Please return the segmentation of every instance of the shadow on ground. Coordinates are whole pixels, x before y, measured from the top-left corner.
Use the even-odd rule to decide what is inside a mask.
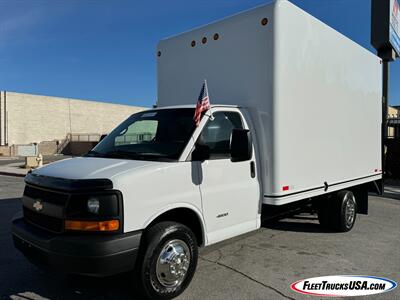
[[[262,227],[275,230],[295,232],[316,233],[333,233],[333,231],[325,228],[320,225],[318,219],[317,215],[312,213],[301,213],[303,214],[298,214],[291,216],[286,216],[283,218],[269,221],[265,221],[262,223]]]
[[[31,300],[54,299],[143,299],[134,286],[134,280],[127,274],[123,274],[116,276],[104,278],[96,278],[44,273],[40,270],[30,265],[29,272],[19,273],[19,278],[14,278],[10,285],[1,290],[1,299],[19,299],[24,300],[29,299]],[[29,281],[24,279],[25,276],[29,278]]]

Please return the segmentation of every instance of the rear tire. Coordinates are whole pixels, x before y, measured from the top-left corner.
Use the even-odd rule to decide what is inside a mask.
[[[346,232],[350,231],[353,227],[356,219],[357,205],[356,200],[353,193],[347,190],[343,190],[331,195],[326,199],[320,200],[318,211],[318,218],[321,225],[323,226],[339,232]]]
[[[337,204],[335,220],[335,226],[338,231],[342,232],[346,232],[350,231],[353,227],[355,223],[356,219],[357,205],[356,200],[354,194],[350,191],[340,191],[337,195]]]
[[[143,261],[138,264],[141,288],[145,295],[150,299],[170,299],[178,296],[187,288],[193,277],[197,265],[198,251],[196,239],[192,231],[186,226],[182,224],[173,222],[161,222],[150,228],[145,235],[143,241],[146,248],[143,253]]]

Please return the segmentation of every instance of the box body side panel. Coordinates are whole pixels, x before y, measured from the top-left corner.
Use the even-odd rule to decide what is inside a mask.
[[[261,174],[260,179],[268,190],[272,188],[273,166],[273,125],[274,61],[274,20],[275,2],[274,2],[226,19],[162,41],[158,44],[158,51],[162,52],[158,59],[158,103],[160,107],[164,106],[188,104],[195,104],[204,79],[207,80],[211,104],[219,104],[238,105],[246,108],[251,116],[252,132],[259,146],[256,150],[260,162],[258,166]],[[218,40],[213,40],[216,32],[219,36]],[[207,38],[207,43],[202,43],[203,36]],[[263,19],[267,19],[267,25],[262,24]],[[196,41],[196,47],[191,46],[192,41]]]
[[[278,6],[276,12],[276,64],[275,93],[274,104],[275,108],[274,139],[275,176],[272,185],[274,189],[265,192],[267,196],[285,195],[324,186],[325,182],[329,185],[362,177],[379,174],[381,170],[381,67],[379,58],[347,38],[290,3],[282,0]],[[287,190],[283,192],[283,186],[289,186]]]
[[[381,117],[381,67],[379,58],[349,39],[289,2],[280,0],[160,42],[157,49],[162,53],[158,60],[158,106],[195,104],[203,80],[207,79],[211,103],[244,106],[251,116],[252,131],[257,139],[260,177],[263,193],[269,199],[268,204],[282,204],[282,197],[294,202],[302,198],[302,191],[318,188],[312,195],[324,193],[324,183],[331,185],[368,176],[380,177],[381,167],[380,155]],[[260,21],[265,18],[269,19],[267,25],[263,26]],[[216,32],[219,36],[218,40],[212,39]],[[191,47],[191,41],[196,41],[196,47]],[[207,42],[202,44],[203,37],[207,37]],[[299,193],[294,197],[289,195]]]

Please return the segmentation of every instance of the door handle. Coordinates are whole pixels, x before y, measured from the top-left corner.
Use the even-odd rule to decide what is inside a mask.
[[[255,165],[254,161],[251,161],[250,164],[250,172],[251,178],[255,178],[256,174],[255,167]]]

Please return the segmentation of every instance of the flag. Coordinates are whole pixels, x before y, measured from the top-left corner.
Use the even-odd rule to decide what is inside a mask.
[[[197,127],[198,126],[201,120],[202,113],[210,109],[210,104],[208,92],[207,84],[206,80],[205,80],[202,87],[197,103],[193,120],[194,120],[195,123]]]

